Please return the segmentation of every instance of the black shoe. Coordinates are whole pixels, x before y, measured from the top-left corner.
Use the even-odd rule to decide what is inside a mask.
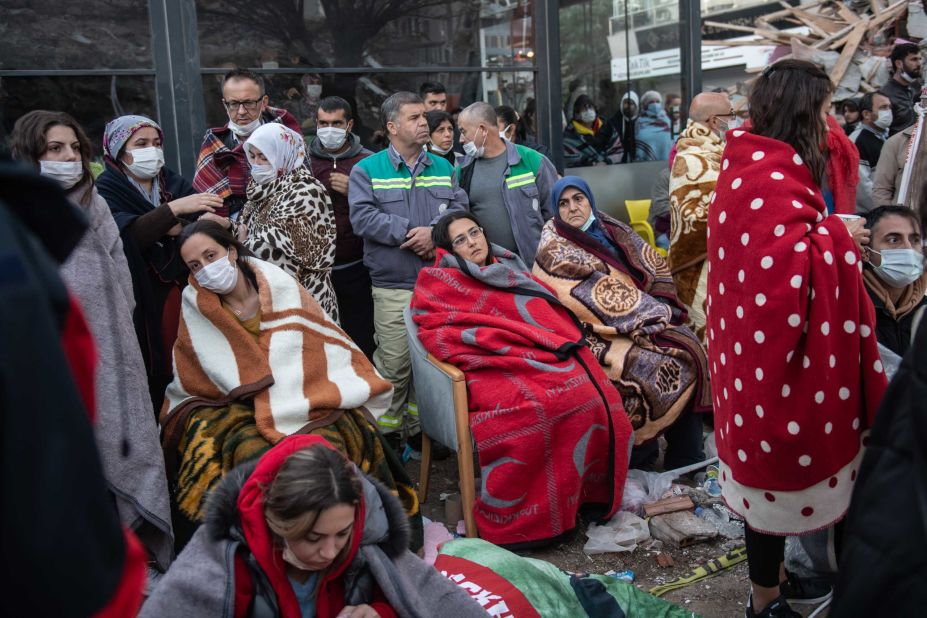
[[[745,618],[802,618],[801,614],[792,610],[785,598],[781,595],[765,607],[763,612],[755,613],[752,606],[752,595],[749,596],[747,606],[745,610]]]
[[[798,605],[805,604],[818,604],[828,600],[832,597],[833,591],[832,587],[824,581],[814,579],[800,578],[794,574],[787,572],[787,581],[780,583],[780,592],[783,598],[787,599],[789,603]]]

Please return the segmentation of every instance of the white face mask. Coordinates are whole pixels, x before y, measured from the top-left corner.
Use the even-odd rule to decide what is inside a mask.
[[[82,178],[84,172],[81,161],[69,162],[41,160],[40,162],[40,171],[41,175],[51,178],[58,182],[65,190],[69,189],[76,185]]]
[[[322,85],[318,84],[312,84],[306,86],[307,93],[310,98],[317,98],[321,97],[322,91]]]
[[[483,144],[479,147],[476,146],[475,141],[472,140],[462,145],[465,154],[475,159],[482,158],[485,153],[485,144],[488,137],[488,132],[484,135]]]
[[[317,129],[317,137],[325,149],[330,150],[339,150],[344,144],[347,137],[347,132],[344,128],[328,127]]]
[[[217,294],[222,295],[227,294],[233,290],[237,284],[239,273],[238,269],[231,259],[230,254],[224,258],[220,259],[205,266],[195,273],[195,278],[200,285],[206,289]]]
[[[580,117],[581,121],[587,124],[592,124],[596,119],[597,115],[594,109],[587,108],[580,113]]]
[[[284,547],[282,553],[282,557],[284,561],[300,570],[309,571],[315,570],[301,561],[291,549],[286,541],[284,541]]]
[[[891,287],[900,288],[914,282],[924,273],[924,258],[922,254],[912,249],[887,249],[880,252],[871,251],[881,256],[881,265],[873,268],[878,277]]]
[[[510,124],[509,124],[502,130],[499,133],[500,138],[505,139],[503,140],[508,140],[506,133],[510,127],[514,126]]]
[[[239,125],[230,119],[228,125],[234,134],[240,138],[250,136],[262,123],[260,115],[257,119],[246,125]]]
[[[148,147],[129,151],[133,159],[133,164],[125,164],[126,168],[135,176],[142,179],[150,179],[155,177],[159,172],[165,163],[164,159],[163,150],[159,147]]]
[[[902,71],[901,74],[902,78],[906,80],[907,82],[912,83],[917,80],[917,76],[914,76],[905,71]]]
[[[877,119],[872,123],[876,126],[884,130],[889,129],[893,121],[893,115],[891,109],[879,110]]]
[[[252,165],[251,168],[252,177],[257,184],[262,185],[270,183],[277,178],[276,170],[270,165]]]
[[[735,117],[728,125],[728,130],[736,129],[741,127],[744,123],[744,118],[739,116],[735,116]]]
[[[431,150],[436,153],[443,155],[445,155],[450,152],[453,146],[448,147],[447,149],[443,149],[438,146],[432,142],[431,145]]]

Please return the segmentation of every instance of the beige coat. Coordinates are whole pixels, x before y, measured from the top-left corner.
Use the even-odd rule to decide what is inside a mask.
[[[900,189],[903,169],[905,164],[906,154],[911,135],[914,127],[907,128],[891,137],[884,143],[875,171],[873,179],[872,197],[874,207],[897,203],[897,196]]]

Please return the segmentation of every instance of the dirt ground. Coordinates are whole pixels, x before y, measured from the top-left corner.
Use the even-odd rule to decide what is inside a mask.
[[[672,556],[676,566],[668,568],[660,568],[655,559],[656,552],[639,547],[632,553],[613,553],[587,556],[584,552],[586,522],[581,522],[575,534],[568,542],[538,550],[517,552],[522,555],[547,561],[566,571],[602,574],[612,570],[617,571],[632,570],[635,575],[635,584],[644,591],[677,578],[730,550],[740,542],[721,539],[680,549],[667,547],[662,550]],[[713,577],[667,593],[663,598],[706,618],[742,618],[749,589],[747,566],[744,562]],[[457,461],[453,456],[446,460],[433,462],[429,479],[429,494],[422,506],[422,512],[428,519],[446,524],[444,504],[440,499],[441,493],[457,493]],[[416,484],[420,476],[420,461],[410,461],[405,466]]]

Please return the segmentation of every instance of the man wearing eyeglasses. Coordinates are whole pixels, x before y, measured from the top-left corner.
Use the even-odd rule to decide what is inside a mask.
[[[725,134],[737,117],[727,93],[710,92],[696,95],[690,107],[688,124],[678,138],[676,156],[672,163],[669,189],[670,215],[670,248],[668,257],[679,299],[688,309],[688,324],[704,344],[705,340],[705,302],[707,290],[707,228],[708,212],[721,166]]]
[[[300,123],[286,110],[268,106],[268,98],[265,92],[263,78],[247,69],[234,69],[225,75],[222,90],[223,97],[222,101],[229,119],[225,126],[208,129],[199,153],[193,185],[197,191],[213,193],[223,198],[224,204],[215,214],[235,219],[247,200],[246,192],[251,176],[250,165],[245,154],[243,144],[258,127],[267,122],[279,122],[300,133]]]

